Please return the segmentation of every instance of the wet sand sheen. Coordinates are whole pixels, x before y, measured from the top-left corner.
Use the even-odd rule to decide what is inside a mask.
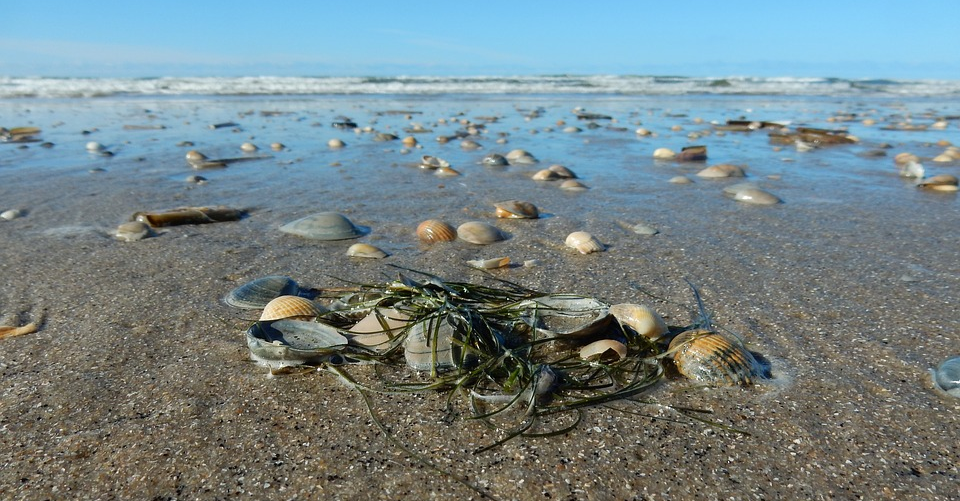
[[[710,419],[751,433],[747,436],[699,424],[679,424],[665,407],[624,403],[588,410],[576,431],[560,437],[514,440],[488,453],[472,454],[497,436],[479,424],[444,414],[445,395],[381,396],[373,404],[378,416],[403,443],[499,499],[629,499],[671,494],[687,497],[896,497],[948,499],[960,478],[956,439],[958,401],[935,393],[927,369],[960,352],[955,228],[960,227],[956,194],[923,192],[898,176],[892,154],[907,150],[929,160],[943,151],[937,140],[959,141],[955,122],[945,131],[890,131],[856,122],[827,121],[842,111],[889,124],[907,112],[921,122],[930,107],[939,115],[958,115],[955,102],[868,100],[845,109],[831,99],[772,99],[762,108],[748,97],[659,100],[557,96],[426,101],[384,97],[328,100],[105,101],[73,110],[56,103],[3,103],[3,120],[39,126],[54,149],[0,144],[0,210],[21,209],[24,216],[0,223],[0,313],[5,321],[42,321],[39,332],[2,340],[2,492],[13,497],[214,497],[242,493],[274,497],[423,498],[431,493],[475,499],[478,494],[417,464],[381,436],[357,395],[325,373],[270,378],[251,362],[242,335],[251,319],[219,302],[225,292],[250,279],[280,272],[311,286],[338,286],[334,277],[380,282],[394,273],[388,263],[429,271],[453,280],[479,280],[465,261],[503,256],[540,265],[494,270],[495,275],[540,290],[588,294],[610,302],[647,302],[673,325],[689,324],[696,308],[684,278],[697,284],[717,324],[744,336],[749,348],[770,360],[774,379],[751,388],[697,389],[680,378],[663,381],[647,398],[660,404],[710,409]],[[861,142],[803,151],[770,145],[765,131],[715,133],[709,122],[741,118],[749,107],[755,120],[791,120],[822,129],[846,126]],[[221,204],[249,211],[241,221],[160,228],[156,237],[121,243],[110,234],[137,211]],[[371,231],[357,241],[316,242],[281,233],[279,226],[324,210],[340,212]],[[459,241],[426,245],[414,235],[417,223],[435,217],[456,226],[472,220],[496,224],[510,238],[484,247]],[[400,138],[413,121],[434,131],[415,134],[422,148],[402,155],[403,144],[330,127],[339,114]],[[242,157],[247,141],[271,157],[195,172],[183,158],[190,148],[214,158]],[[453,122],[487,115],[501,117],[476,139],[482,150],[434,140],[464,127]],[[785,203],[751,207],[722,195],[724,186],[754,181]],[[530,177],[554,163],[569,166],[590,189],[572,193]],[[535,203],[543,217],[531,220],[496,219],[493,203],[513,199]],[[707,145],[708,162],[654,161],[654,149]],[[519,148],[533,152],[540,164],[484,167],[482,156]],[[606,251],[583,255],[563,245],[573,231],[588,231],[606,245]],[[746,179],[702,179],[695,175],[707,165],[745,164]],[[446,159],[462,176],[440,179],[417,165],[423,153]],[[358,241],[380,246],[390,257],[378,260],[349,258],[345,250]],[[615,117],[592,130],[570,112],[577,105]],[[957,165],[922,160],[929,173],[957,173]],[[881,143],[893,145],[886,157],[858,157]],[[84,150],[94,140],[115,154],[107,158]],[[627,228],[642,221],[660,232],[641,236]],[[166,124],[165,129],[123,129],[130,124]],[[391,109],[423,111],[414,116],[375,113]],[[676,174],[694,179],[692,184],[669,183]],[[347,145],[332,151],[326,143],[335,137]],[[205,184],[186,183],[185,177],[200,173]],[[274,116],[247,110],[290,111]],[[207,128],[230,120],[237,127]],[[658,135],[636,136],[640,126]],[[539,106],[539,118],[523,118]]]

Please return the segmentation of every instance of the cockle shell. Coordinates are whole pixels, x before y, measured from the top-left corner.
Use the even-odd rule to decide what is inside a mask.
[[[428,243],[452,241],[456,239],[457,234],[455,229],[450,225],[442,221],[434,219],[429,219],[420,223],[416,229],[416,233],[420,240]]]
[[[716,165],[710,166],[698,172],[696,176],[707,178],[718,178],[741,177],[745,177],[745,173],[742,167],[730,164],[718,164]]]
[[[939,191],[958,191],[958,179],[956,176],[949,174],[941,174],[920,180],[917,184],[918,188]]]
[[[481,245],[486,245],[507,239],[504,233],[495,226],[488,223],[476,221],[472,221],[460,225],[457,229],[457,235],[460,239],[470,243]]]
[[[358,238],[366,233],[366,229],[356,226],[347,218],[341,214],[333,212],[322,212],[305,217],[286,224],[280,227],[280,231],[310,239],[331,241]]]
[[[554,172],[559,178],[568,179],[573,179],[578,177],[573,171],[566,167],[559,164],[555,164],[548,167],[548,170]]]
[[[593,342],[582,347],[579,352],[580,358],[586,360],[596,359],[600,360],[613,358],[616,360],[621,360],[627,356],[628,350],[626,345],[622,342],[610,339],[604,339]]]
[[[662,317],[655,311],[651,308],[645,305],[625,303],[611,305],[610,310],[622,327],[630,329],[637,334],[646,337],[652,341],[656,341],[660,339],[669,332],[668,327]]]
[[[495,209],[495,213],[498,218],[517,219],[535,219],[539,218],[539,211],[535,205],[531,203],[517,200],[509,200],[501,202],[494,203]]]
[[[595,252],[601,252],[605,250],[605,246],[590,233],[583,231],[577,231],[569,234],[565,241],[566,246],[573,248],[580,252],[582,254],[587,254]]]
[[[960,356],[945,360],[936,370],[931,369],[931,375],[936,388],[952,396],[960,398]]]
[[[386,252],[376,246],[364,243],[357,243],[350,246],[347,251],[346,254],[351,257],[379,259],[389,256]]]
[[[732,386],[737,385],[750,385],[757,378],[767,378],[766,370],[746,348],[736,339],[731,336],[703,329],[684,331],[671,341],[669,348],[678,371],[687,378],[708,384]]]
[[[262,309],[272,300],[283,295],[297,295],[300,291],[300,287],[291,277],[274,275],[258,278],[234,289],[224,297],[224,301],[227,305],[243,309]]]
[[[302,297],[291,295],[284,295],[275,298],[265,305],[262,313],[259,319],[262,322],[279,320],[289,318],[303,320],[311,320],[320,315],[322,311],[318,305],[312,301]]]

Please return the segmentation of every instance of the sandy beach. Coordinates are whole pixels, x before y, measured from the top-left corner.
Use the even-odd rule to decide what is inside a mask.
[[[39,324],[38,332],[0,340],[0,499],[482,499],[582,499],[955,499],[960,491],[960,400],[935,391],[928,370],[960,352],[960,204],[957,193],[930,192],[899,176],[893,155],[913,152],[930,174],[960,174],[960,161],[932,162],[948,143],[960,144],[960,102],[950,98],[703,96],[444,95],[439,96],[204,97],[5,100],[0,103],[0,127],[41,127],[41,143],[0,144],[0,211],[21,210],[21,217],[0,222],[0,325]],[[449,415],[444,394],[376,395],[371,409],[396,439],[448,474],[427,467],[391,442],[375,424],[358,393],[323,370],[274,377],[250,360],[243,333],[256,316],[220,302],[228,291],[260,276],[282,274],[314,288],[394,279],[397,265],[464,282],[485,280],[464,261],[505,256],[538,264],[494,270],[493,275],[537,290],[586,294],[610,303],[639,302],[653,307],[673,326],[689,325],[699,314],[687,281],[696,285],[716,324],[741,335],[749,348],[769,361],[773,378],[749,387],[703,387],[681,378],[665,378],[639,401],[589,408],[576,430],[553,438],[517,438],[482,454],[474,453],[498,438],[461,408]],[[139,211],[222,205],[247,211],[240,221],[159,228],[155,237],[133,242],[117,241],[113,231]],[[771,144],[768,130],[718,131],[728,120],[789,121],[789,126],[844,130],[858,141],[800,151],[792,144]],[[433,217],[457,224],[477,220],[496,224],[510,238],[484,247],[459,241],[427,245],[413,234],[419,222]],[[323,210],[339,212],[371,231],[358,240],[319,242],[281,233],[280,225]],[[530,176],[553,163],[569,166],[589,189],[569,192]],[[767,207],[733,201],[722,188],[751,181],[784,201]],[[495,219],[492,203],[510,199],[529,200],[545,215],[532,221]],[[484,167],[482,156],[521,148],[539,158],[535,166]],[[706,162],[654,160],[654,149],[706,145]],[[587,230],[605,244],[607,251],[584,256],[564,246],[565,236]],[[184,157],[190,149],[216,159],[263,155],[219,169],[193,170]],[[443,179],[418,166],[422,154],[443,157],[462,175]],[[746,179],[706,179],[695,173],[721,162],[743,166]],[[477,151],[435,139],[480,123]],[[383,260],[349,258],[345,249],[358,241],[374,244],[391,254]],[[707,410],[716,427],[693,421],[669,406]],[[374,141],[377,132],[416,137],[421,147],[407,150],[399,141]],[[932,125],[945,116],[946,129],[904,130],[903,123]],[[349,119],[370,132],[336,129],[330,124]],[[612,118],[578,121],[574,107]],[[113,156],[86,152],[90,141],[100,142]],[[652,236],[629,230],[640,222],[659,230]],[[241,152],[244,141],[260,147],[255,154]],[[335,137],[347,144],[338,150],[326,146]],[[191,174],[207,178],[203,185],[185,181]],[[431,132],[404,132],[416,122]],[[693,183],[670,183],[681,174]]]

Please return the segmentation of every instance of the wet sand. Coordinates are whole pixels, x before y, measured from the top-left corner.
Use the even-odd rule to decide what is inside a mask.
[[[37,101],[0,102],[5,127],[37,125],[54,148],[0,144],[0,210],[21,209],[26,215],[0,225],[0,323],[41,322],[37,333],[0,340],[0,497],[7,499],[230,498],[479,499],[477,492],[418,463],[378,431],[358,394],[325,372],[272,377],[250,360],[243,336],[251,315],[220,303],[225,292],[260,275],[285,274],[314,288],[343,285],[336,278],[379,283],[395,276],[391,263],[467,282],[483,279],[463,264],[468,259],[508,256],[515,262],[538,260],[540,265],[497,270],[494,275],[539,290],[588,294],[607,302],[646,302],[674,325],[689,325],[697,310],[685,279],[697,285],[716,324],[739,334],[771,363],[773,379],[749,388],[702,388],[682,379],[665,379],[638,402],[586,410],[579,428],[561,437],[515,439],[487,453],[473,453],[499,436],[461,413],[447,416],[445,394],[379,395],[372,408],[397,440],[496,499],[951,499],[960,484],[960,400],[935,393],[927,369],[960,352],[960,266],[957,258],[960,203],[956,194],[923,192],[898,175],[891,156],[904,150],[920,155],[928,172],[958,174],[959,164],[932,164],[940,139],[960,143],[956,119],[947,130],[885,131],[880,127],[909,115],[917,123],[960,113],[957,101],[873,99],[718,97],[451,96],[439,99],[386,97]],[[771,145],[764,131],[686,136],[743,116],[827,128],[847,127],[861,142],[803,152]],[[248,210],[249,216],[237,222],[171,227],[142,242],[118,242],[110,233],[136,211],[221,204]],[[351,241],[315,242],[280,233],[279,225],[319,211],[339,211],[372,231],[361,239],[392,254],[382,261],[346,258]],[[425,246],[412,233],[427,218],[492,221],[512,237],[487,247],[458,242]],[[712,163],[746,164],[747,176],[785,201],[777,206],[746,206],[723,196],[721,187],[744,180],[700,180],[695,172]],[[415,135],[424,147],[402,154],[400,142],[374,142],[371,134],[331,129],[339,115],[398,136],[413,121],[434,131]],[[459,129],[449,119],[501,116],[477,139],[484,149],[469,152],[434,139]],[[198,173],[183,160],[187,150],[196,149],[213,158],[238,157],[246,140],[271,157]],[[556,162],[574,170],[591,189],[574,193],[528,179],[535,171]],[[537,220],[494,220],[493,201],[527,199],[548,216]],[[478,164],[484,154],[516,148],[533,152],[541,164],[494,169]],[[655,162],[654,148],[707,145],[707,163]],[[582,256],[562,246],[566,234],[588,230],[609,247],[606,252]],[[414,165],[423,153],[443,157],[464,175],[441,179]],[[711,410],[710,419],[750,435],[693,422],[664,406]],[[570,112],[575,105],[617,118],[591,130]],[[643,222],[660,230],[653,236],[633,234],[620,224]],[[99,141],[115,153],[110,159],[85,152],[87,141]],[[881,158],[859,155],[883,144],[892,145]],[[678,173],[695,179],[687,186],[667,182]],[[856,122],[827,121],[843,113],[858,113]],[[123,125],[164,125],[164,129],[124,130]],[[656,131],[657,137],[636,137],[637,125]],[[191,173],[209,178],[205,185],[184,182]],[[325,146],[335,136],[348,144],[339,151]],[[377,114],[389,110],[422,111],[420,115]],[[207,125],[229,121],[239,126],[213,130]],[[288,149],[271,153],[275,140]],[[538,107],[540,118],[523,119]]]

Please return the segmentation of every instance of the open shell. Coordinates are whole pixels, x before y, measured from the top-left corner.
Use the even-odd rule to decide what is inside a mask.
[[[322,323],[293,320],[280,320],[273,322],[257,322],[246,331],[247,344],[252,358],[259,363],[275,368],[298,365],[306,363],[319,363],[330,359],[346,346],[348,340],[333,327]]]
[[[938,191],[958,191],[958,185],[960,182],[956,176],[949,174],[941,174],[920,180],[917,184],[918,188]]]
[[[290,295],[283,295],[272,300],[265,306],[260,318],[260,322],[277,320],[290,318],[304,320],[313,320],[323,312],[318,305],[312,301],[302,297]]]
[[[605,250],[605,246],[590,233],[582,231],[578,231],[569,234],[565,241],[566,246],[573,248],[580,252],[582,254],[587,254],[595,252],[601,252]]]
[[[539,218],[539,210],[534,204],[527,202],[516,200],[508,200],[494,204],[497,218],[519,219],[535,219]]]
[[[728,386],[741,385],[745,386],[753,383],[754,379],[767,377],[766,370],[743,345],[740,341],[731,336],[703,329],[684,331],[673,339],[669,346],[677,370],[686,377],[707,384]]]
[[[274,275],[257,278],[232,290],[224,297],[224,301],[227,305],[243,309],[263,309],[271,300],[284,295],[299,295],[300,287],[291,277]]]
[[[630,329],[637,334],[645,337],[655,342],[668,333],[669,329],[662,317],[655,311],[646,305],[623,303],[610,306],[610,311],[618,321],[622,327]]]
[[[420,240],[428,243],[452,241],[456,239],[457,234],[455,229],[450,225],[442,221],[433,219],[422,221],[418,226],[416,232]]]

